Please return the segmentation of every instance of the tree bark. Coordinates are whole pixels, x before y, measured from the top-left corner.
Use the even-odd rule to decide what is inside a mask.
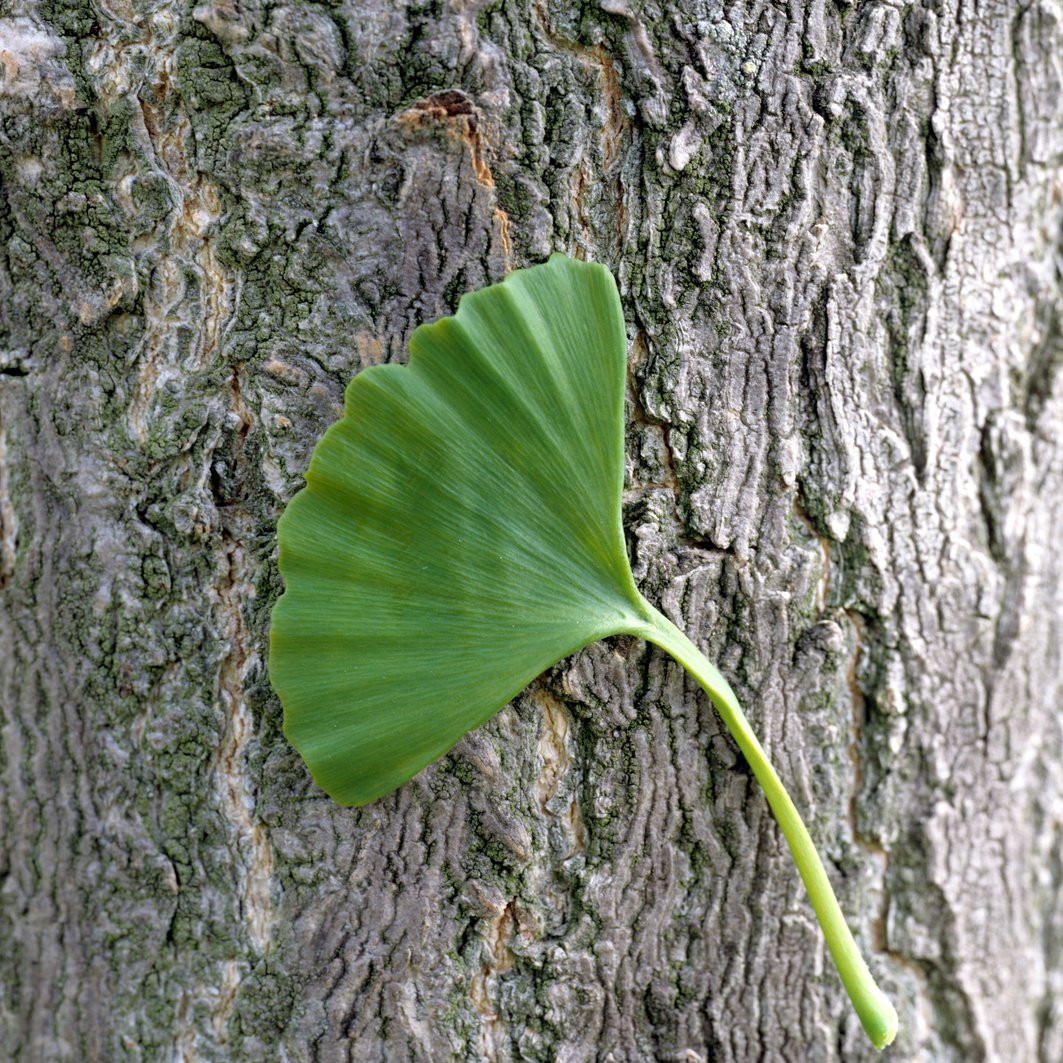
[[[450,0],[23,2],[0,14],[0,314],[0,830],[0,1055],[14,1060],[859,1061],[873,1058],[831,966],[803,890],[761,793],[703,694],[665,654],[631,638],[600,644],[555,667],[481,730],[399,792],[362,810],[340,809],[319,792],[281,733],[281,710],[265,676],[269,611],[279,592],[274,526],[355,371],[404,357],[412,328],[453,309],[460,294],[559,250],[604,262],[617,274],[631,335],[626,522],[638,584],[727,674],[808,822],[859,940],[902,1016],[893,1060],[1063,1060],[1063,444],[1063,11],[1058,0],[889,3]]]

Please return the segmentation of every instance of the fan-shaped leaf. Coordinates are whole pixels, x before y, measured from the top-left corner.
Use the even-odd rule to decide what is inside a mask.
[[[285,731],[324,790],[343,804],[363,804],[396,788],[498,710],[548,666],[603,636],[627,632],[654,641],[676,657],[708,692],[756,773],[787,838],[840,971],[869,1034],[878,1047],[892,1039],[896,1020],[856,950],[811,840],[723,678],[688,639],[638,594],[627,560],[621,523],[623,468],[623,395],[626,361],[624,320],[614,281],[603,267],[554,256],[547,264],[511,274],[503,283],[463,297],[456,315],[416,329],[408,366],[378,366],[358,374],[347,390],[345,415],[317,444],[303,491],[292,500],[279,525],[280,565],[287,589],[272,614],[270,675],[285,707]]]
[[[284,701],[286,731],[324,789],[340,802],[362,804],[394,789],[488,718],[552,663],[595,640],[640,621],[640,601],[628,568],[619,516],[623,466],[624,322],[611,276],[603,268],[556,258],[546,268],[512,274],[502,285],[464,296],[457,314],[414,332],[409,366],[377,366],[357,375],[347,391],[345,416],[319,443],[306,476],[307,489],[294,499],[280,522],[281,567],[287,589],[273,617],[271,676]]]

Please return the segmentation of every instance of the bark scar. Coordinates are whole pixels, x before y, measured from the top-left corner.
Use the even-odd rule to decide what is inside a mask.
[[[568,844],[567,860],[585,850],[586,845],[586,830],[575,794],[561,813],[554,811],[551,805],[559,790],[563,777],[571,769],[572,759],[569,747],[570,714],[561,700],[541,685],[535,691],[535,699],[542,709],[543,729],[538,748],[544,766],[535,782],[534,794],[544,816],[556,819],[562,828]]]
[[[486,160],[487,145],[480,127],[480,117],[471,100],[462,91],[450,89],[439,92],[416,102],[407,110],[398,116],[397,123],[406,129],[417,130],[441,123],[448,136],[463,143],[468,150],[472,167],[477,183],[486,188],[494,188],[495,184],[492,172]]]
[[[221,700],[227,716],[226,730],[215,761],[215,772],[224,815],[236,832],[241,871],[240,890],[243,916],[251,943],[259,954],[264,954],[270,945],[273,914],[270,892],[273,867],[271,848],[265,831],[252,817],[253,799],[252,787],[246,768],[247,747],[253,735],[253,718],[245,700],[244,679],[254,660],[242,614],[241,600],[254,594],[250,578],[251,569],[243,545],[231,538],[226,545],[227,567],[218,589],[220,622],[231,647],[221,666],[218,681]]]
[[[518,925],[518,916],[515,901],[511,899],[497,909],[489,920],[483,937],[484,957],[470,984],[470,997],[477,1012],[481,1017],[480,1043],[481,1059],[488,1063],[507,1059],[505,1049],[509,1041],[508,1028],[492,998],[492,984],[497,976],[513,968],[514,958],[507,941]]]
[[[269,949],[274,915],[271,902],[272,852],[266,831],[253,817],[254,798],[252,782],[246,769],[247,748],[253,734],[253,718],[247,703],[243,680],[258,658],[243,616],[243,604],[255,597],[254,568],[241,538],[227,530],[223,532],[224,568],[217,590],[219,628],[229,647],[218,673],[218,692],[227,717],[225,732],[215,760],[215,774],[223,813],[235,832],[242,913],[252,947],[261,955]],[[242,458],[244,440],[254,421],[242,395],[239,366],[233,372],[231,384],[232,408],[238,418],[237,460]]]

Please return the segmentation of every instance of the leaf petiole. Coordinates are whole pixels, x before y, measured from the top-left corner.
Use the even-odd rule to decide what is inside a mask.
[[[853,938],[832,888],[821,860],[806,827],[740,707],[733,691],[722,675],[685,635],[661,613],[643,599],[645,610],[645,626],[629,628],[627,632],[654,643],[669,653],[693,676],[708,695],[737,743],[763,789],[792,854],[825,937],[829,950],[858,1016],[873,1045],[879,1050],[890,1044],[896,1035],[898,1022],[895,1009],[876,984]]]

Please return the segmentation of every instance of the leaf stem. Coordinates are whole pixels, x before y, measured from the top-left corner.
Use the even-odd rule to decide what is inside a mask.
[[[876,1049],[882,1049],[893,1041],[897,1031],[897,1015],[892,1005],[876,984],[849,930],[816,848],[794,805],[740,707],[734,693],[722,675],[685,635],[662,614],[644,600],[646,626],[629,632],[656,644],[668,652],[691,674],[710,697],[760,783],[789,847],[810,899],[838,972],[867,1034]]]

